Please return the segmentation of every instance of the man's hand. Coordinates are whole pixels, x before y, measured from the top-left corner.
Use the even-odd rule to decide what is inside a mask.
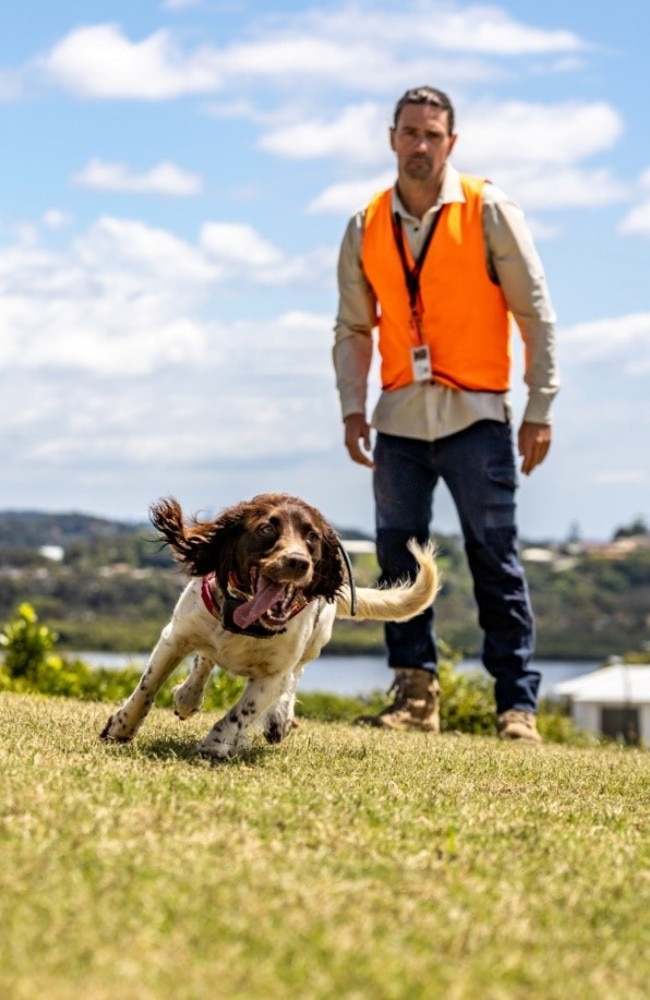
[[[344,442],[350,458],[355,462],[373,470],[374,466],[371,457],[370,427],[363,413],[349,414],[344,420],[345,433]]]
[[[518,440],[518,450],[522,458],[521,470],[523,474],[528,475],[539,465],[543,462],[550,448],[552,434],[550,425],[524,421],[519,429]]]

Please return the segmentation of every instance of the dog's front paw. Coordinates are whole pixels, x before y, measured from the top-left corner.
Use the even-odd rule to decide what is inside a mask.
[[[263,732],[266,740],[269,744],[277,744],[283,741],[294,728],[298,728],[298,723],[292,718],[283,719],[280,717],[272,716],[266,719]]]
[[[197,702],[196,692],[191,689],[188,691],[184,683],[174,688],[172,692],[172,702],[175,715],[183,721],[199,711],[202,705],[203,698],[201,696]]]
[[[250,742],[242,734],[236,739],[232,740],[216,737],[211,733],[195,748],[198,755],[207,760],[220,761],[226,761],[237,757],[242,751],[250,747]]]
[[[208,743],[204,742],[196,746],[196,753],[204,759],[216,762],[225,761],[232,759],[238,754],[236,748],[224,743]]]
[[[131,741],[134,734],[124,724],[117,714],[109,717],[108,721],[99,735],[100,740],[122,743],[127,743]]]

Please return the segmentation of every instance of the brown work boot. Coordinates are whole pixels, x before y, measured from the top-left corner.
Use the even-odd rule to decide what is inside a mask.
[[[361,716],[356,720],[357,724],[363,724],[392,729],[412,729],[435,733],[440,733],[440,686],[437,677],[429,670],[418,668],[394,668],[395,678],[391,691],[395,689],[395,701],[376,715]]]
[[[511,709],[497,716],[497,728],[500,739],[523,740],[538,743],[543,741],[537,729],[535,714],[526,711]]]

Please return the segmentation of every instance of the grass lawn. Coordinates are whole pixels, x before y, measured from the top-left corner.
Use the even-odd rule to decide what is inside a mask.
[[[133,746],[104,746],[96,737],[109,711],[108,706],[6,693],[0,696],[0,997],[4,1000],[322,1000],[530,1000],[638,1000],[650,996],[648,936],[650,888],[650,754],[613,747],[521,746],[486,737],[386,733],[308,719],[278,748],[255,743],[246,759],[215,766],[192,757],[192,746],[217,718],[207,713],[182,724],[167,710],[155,710]]]

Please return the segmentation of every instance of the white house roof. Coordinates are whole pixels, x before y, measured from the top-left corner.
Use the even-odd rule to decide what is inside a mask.
[[[376,550],[375,542],[371,540],[359,539],[341,539],[342,544],[349,553],[354,554],[361,554],[374,553]]]
[[[620,663],[604,667],[588,674],[562,682],[554,686],[553,691],[554,695],[566,695],[576,702],[590,702],[621,705],[634,704],[650,704],[650,664],[628,665]]]

